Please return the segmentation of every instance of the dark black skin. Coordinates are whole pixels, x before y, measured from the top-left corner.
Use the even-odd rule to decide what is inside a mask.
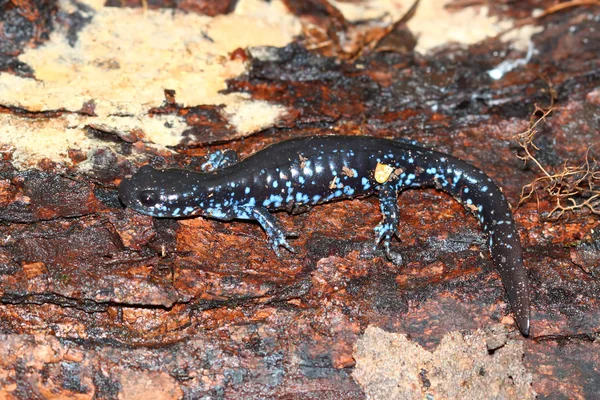
[[[215,153],[207,164],[215,168],[212,172],[202,173],[173,169],[159,170],[143,166],[130,180],[124,180],[119,189],[120,198],[125,205],[141,213],[158,217],[180,217],[199,215],[225,220],[245,219],[258,221],[267,233],[272,247],[278,255],[280,245],[293,252],[286,238],[286,234],[270,212],[278,210],[304,210],[315,205],[330,201],[378,194],[384,220],[375,228],[376,236],[375,247],[383,243],[387,257],[398,263],[401,257],[390,249],[390,240],[398,232],[399,213],[397,198],[399,192],[407,188],[434,187],[450,194],[476,216],[488,237],[491,256],[506,289],[520,330],[526,337],[529,333],[530,322],[528,278],[523,263],[521,245],[508,203],[499,188],[481,170],[455,157],[419,146],[413,142],[356,136],[321,136],[288,140],[269,146],[237,163],[234,154]]]

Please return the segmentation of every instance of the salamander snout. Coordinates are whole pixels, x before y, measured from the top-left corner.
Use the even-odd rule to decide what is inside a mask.
[[[189,202],[190,194],[188,188],[190,182],[195,186],[197,180],[190,180],[188,171],[169,169],[155,169],[149,166],[143,166],[130,178],[122,181],[119,187],[119,198],[124,205],[140,213],[157,217],[181,217],[189,215],[195,208]]]
[[[118,189],[120,201],[127,207],[137,209],[135,205],[136,201],[135,199],[136,195],[136,191],[131,178],[130,179],[125,178],[121,182]]]
[[[119,197],[121,201],[125,206],[146,214],[155,214],[151,211],[160,203],[160,194],[147,183],[148,179],[155,170],[148,166],[143,166],[138,172],[128,179],[127,178],[123,179],[119,186]]]

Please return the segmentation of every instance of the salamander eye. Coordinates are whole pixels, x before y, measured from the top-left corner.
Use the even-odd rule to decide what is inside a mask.
[[[151,190],[146,190],[139,193],[138,199],[143,206],[150,207],[155,206],[157,203],[158,198],[155,192]]]

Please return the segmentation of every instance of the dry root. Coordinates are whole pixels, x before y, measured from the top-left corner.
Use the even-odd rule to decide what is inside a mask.
[[[524,155],[518,157],[525,162],[532,162],[542,175],[522,188],[519,205],[527,201],[535,195],[538,205],[540,194],[545,192],[552,200],[554,207],[548,215],[548,219],[555,220],[563,216],[565,212],[588,208],[592,213],[600,215],[600,167],[598,162],[592,154],[592,145],[587,149],[584,162],[577,166],[568,165],[569,161],[565,162],[561,170],[556,171],[543,166],[533,153],[538,150],[533,141],[538,131],[538,125],[546,119],[555,109],[553,103],[546,109],[542,108],[537,105],[535,111],[531,114],[529,128],[515,137],[519,145],[524,151]]]

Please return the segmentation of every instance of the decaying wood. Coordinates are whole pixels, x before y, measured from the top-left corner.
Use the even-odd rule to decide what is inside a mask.
[[[468,46],[447,45],[422,55],[412,51],[418,41],[403,24],[347,21],[337,8],[323,0],[309,2],[285,1],[285,6],[301,20],[303,36],[283,47],[232,49],[230,59],[245,65],[215,96],[239,95],[237,100],[278,106],[282,110],[271,123],[242,130],[230,110],[239,104],[183,103],[184,93],[162,86],[153,105],[143,110],[145,125],[117,126],[101,116],[102,101],[91,97],[75,108],[66,105],[45,109],[30,109],[0,96],[0,283],[0,397],[27,398],[69,397],[88,398],[131,398],[151,391],[156,398],[361,398],[393,392],[367,375],[374,350],[411,360],[413,354],[429,359],[412,377],[398,378],[402,393],[434,394],[436,398],[452,397],[451,390],[436,380],[453,380],[452,350],[484,357],[469,390],[498,388],[505,398],[532,397],[534,392],[549,398],[594,398],[600,391],[600,223],[592,208],[565,208],[558,219],[549,220],[557,201],[542,190],[517,207],[523,187],[544,178],[540,171],[560,171],[563,165],[593,165],[590,193],[597,193],[597,165],[591,161],[600,140],[600,9],[589,2],[560,9],[549,0],[542,18],[527,21],[544,29],[532,37],[533,57],[495,81],[488,73],[504,61],[527,57],[499,36]],[[326,204],[301,215],[277,214],[287,230],[301,233],[292,243],[299,253],[276,258],[257,224],[202,219],[164,220],[143,216],[122,207],[115,192],[120,180],[145,163],[199,170],[208,152],[232,147],[244,156],[284,138],[331,133],[411,138],[474,163],[497,181],[514,207],[532,287],[532,336],[525,340],[516,330],[501,282],[492,265],[481,229],[459,204],[432,189],[404,192],[400,197],[401,212],[400,241],[394,245],[404,255],[404,266],[391,265],[381,251],[369,252],[380,213],[376,198]],[[51,32],[63,31],[76,52],[79,36],[98,16],[83,4],[66,11],[54,2],[0,2],[0,75],[34,79],[37,72],[19,58],[28,49],[43,47]],[[62,161],[44,158],[29,166],[1,131],[14,123],[44,126],[71,118],[78,121],[83,138],[103,145],[89,149],[65,148]],[[151,122],[163,120],[169,130],[174,120],[185,127],[179,143],[154,146]],[[183,2],[180,9],[218,17],[232,12],[236,2]],[[512,8],[493,5],[489,13],[504,18],[526,18],[542,3],[523,1]],[[531,114],[553,96],[552,110],[520,146],[514,136],[529,130]],[[95,60],[107,74],[122,67],[117,59]],[[178,6],[179,2],[147,2],[143,12]],[[520,374],[514,380],[497,367],[504,362]],[[112,7],[141,7],[143,2],[112,2]],[[587,201],[583,192],[574,194],[575,202]],[[373,327],[400,334],[391,338]],[[32,127],[27,140],[40,140]],[[477,6],[463,1],[453,9]]]

